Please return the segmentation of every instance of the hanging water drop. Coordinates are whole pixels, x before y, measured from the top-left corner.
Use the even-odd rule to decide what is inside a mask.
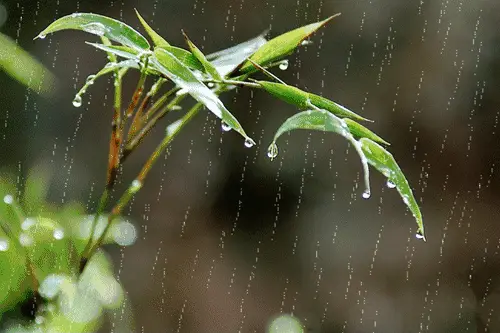
[[[81,96],[77,94],[74,99],[72,103],[74,107],[81,107],[82,103],[82,98]]]
[[[276,144],[274,143],[272,143],[269,147],[268,149],[267,156],[272,160],[277,157],[278,153],[278,148]]]
[[[365,199],[369,199],[371,196],[371,192],[368,190],[367,190],[363,192],[362,197]]]
[[[41,33],[38,35],[38,38],[43,39],[47,38],[46,37],[46,35]]]
[[[424,240],[425,242],[425,238],[421,230],[418,230],[416,234],[416,238],[420,240]]]
[[[308,39],[304,40],[301,42],[301,46],[304,46],[309,45],[314,43],[310,40],[306,40]]]
[[[249,138],[245,140],[244,144],[246,148],[252,148],[255,144],[255,142],[251,139]]]
[[[96,77],[96,75],[89,75],[86,80],[86,84],[89,85],[95,84],[94,83],[94,81]]]
[[[212,88],[216,85],[212,82],[210,82],[206,85],[210,88]]]
[[[14,200],[12,195],[8,194],[9,195],[5,195],[3,201],[4,199],[4,203],[10,205],[12,204]]]
[[[222,121],[221,123],[221,127],[224,132],[228,132],[231,131],[232,127],[231,129],[231,125],[230,127],[226,122]]]
[[[386,184],[387,187],[391,189],[395,188],[396,186],[397,185],[393,182],[389,180],[388,180]]]
[[[279,66],[279,69],[283,71],[287,70],[289,66],[289,62],[290,61],[286,60],[282,62],[281,62]]]

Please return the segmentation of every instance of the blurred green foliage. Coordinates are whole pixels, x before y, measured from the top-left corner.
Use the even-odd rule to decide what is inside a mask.
[[[30,172],[24,183],[19,178],[7,173],[0,173],[0,196],[3,200],[0,205],[0,332],[93,332],[101,325],[105,312],[126,306],[123,288],[114,276],[110,260],[102,250],[92,257],[84,274],[78,277],[78,266],[81,253],[89,237],[91,224],[93,217],[85,215],[85,208],[76,202],[61,206],[52,205],[45,200],[50,183],[50,175],[46,167],[38,167]],[[121,219],[115,224],[105,243],[117,243],[121,245],[131,245],[137,236],[131,223]],[[105,216],[100,220],[95,237],[99,236],[105,226]]]

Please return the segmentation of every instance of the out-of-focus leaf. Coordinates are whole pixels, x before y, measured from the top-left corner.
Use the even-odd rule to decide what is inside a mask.
[[[205,70],[213,79],[218,80],[222,80],[222,78],[220,74],[214,66],[214,65],[210,63],[202,52],[189,38],[185,33],[183,33],[187,43],[191,52],[199,61],[203,66]]]
[[[206,58],[216,67],[218,71],[224,77],[231,73],[240,65],[250,56],[254,53],[263,45],[268,41],[264,37],[267,33],[267,31],[252,39],[229,48],[207,55]]]
[[[285,33],[269,41],[257,50],[250,58],[253,61],[263,66],[285,57],[290,54],[306,39],[323,26],[340,14],[336,14],[322,21],[310,24]],[[255,70],[255,67],[249,62],[245,62],[239,70],[244,73]]]
[[[288,103],[296,106],[303,110],[309,108],[311,103],[318,108],[328,110],[335,115],[342,118],[349,118],[362,121],[366,119],[344,107],[323,97],[301,90],[295,87],[279,83],[266,81],[256,81],[265,90],[272,95]]]
[[[37,215],[43,207],[49,187],[50,183],[51,176],[51,172],[47,166],[41,165],[30,170],[26,182],[24,194],[24,206],[27,214],[33,215]]]
[[[181,88],[186,90],[191,96],[204,105],[213,113],[230,127],[242,135],[245,139],[249,146],[254,145],[254,141],[247,135],[238,121],[226,108],[215,93],[208,88],[205,84],[198,79],[194,73],[181,62],[171,53],[161,48],[156,48],[154,52],[155,56],[151,58],[151,62],[156,66],[158,70]]]
[[[39,92],[45,95],[52,93],[54,88],[55,79],[52,73],[48,70],[39,62],[31,56],[25,51],[14,41],[8,37],[0,33],[0,70],[4,71],[14,79],[38,93]]]
[[[155,46],[160,47],[167,47],[171,45],[161,36],[153,29],[148,24],[139,13],[137,10],[135,10],[136,14],[144,28],[152,40]]]
[[[149,43],[145,37],[131,27],[120,21],[101,15],[90,13],[75,13],[60,18],[51,24],[40,33],[36,38],[43,38],[50,33],[53,33],[58,31],[71,29],[84,31],[99,36],[104,36],[111,40],[126,46],[128,46],[141,51],[149,49],[150,47]]]
[[[358,141],[356,141],[350,132],[346,123],[341,119],[326,110],[308,110],[299,113],[287,119],[280,127],[277,131],[271,144],[268,150],[268,157],[275,158],[278,152],[276,142],[281,135],[287,132],[298,129],[317,130],[319,131],[332,132],[339,134],[348,140],[354,147],[359,154],[364,171],[365,191],[363,195],[365,198],[370,196],[369,171],[367,161]]]
[[[351,133],[354,137],[358,139],[361,138],[368,138],[376,142],[387,145],[391,145],[389,143],[373,132],[369,129],[362,125],[348,118],[343,118],[344,121],[347,125],[348,126]]]
[[[385,176],[388,180],[388,187],[396,187],[404,202],[412,213],[416,221],[418,227],[417,236],[425,240],[424,226],[421,212],[410,186],[406,178],[391,153],[390,153],[381,146],[368,138],[362,138],[359,142],[364,153],[367,158],[369,163]]]

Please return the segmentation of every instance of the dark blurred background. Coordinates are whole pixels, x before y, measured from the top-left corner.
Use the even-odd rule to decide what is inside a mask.
[[[106,79],[96,82],[86,94],[82,108],[73,108],[71,101],[85,79],[105,64],[105,56],[83,43],[97,38],[80,32],[64,32],[33,42],[33,37],[56,18],[77,11],[94,12],[118,18],[139,29],[134,7],[170,42],[183,47],[182,28],[207,53],[250,39],[270,27],[272,36],[339,12],[343,14],[312,38],[313,42],[290,57],[289,70],[277,73],[287,82],[328,97],[375,121],[371,128],[393,144],[390,148],[413,187],[423,212],[428,243],[415,239],[416,225],[395,190],[388,189],[382,176],[372,172],[372,198],[362,200],[361,167],[354,150],[339,136],[321,133],[295,132],[280,139],[278,159],[272,162],[266,156],[267,147],[280,123],[297,110],[260,93],[242,90],[223,99],[259,146],[247,150],[238,134],[221,132],[219,121],[206,111],[186,128],[154,169],[144,187],[126,212],[136,223],[140,235],[136,245],[126,249],[111,247],[117,274],[125,287],[135,313],[136,332],[262,332],[279,313],[292,313],[312,332],[500,332],[500,236],[499,183],[500,151],[498,122],[500,113],[500,3],[495,0],[452,1],[346,0],[237,0],[55,1],[0,0],[6,21],[0,29],[44,63],[57,76],[57,91],[48,98],[40,97],[0,72],[0,167],[17,172],[21,180],[32,166],[47,162],[55,172],[50,191],[51,201],[62,203],[77,200],[86,203],[91,214],[104,184],[112,106],[112,84]],[[122,191],[164,134],[162,124],[124,168]],[[128,76],[126,91],[131,93],[136,83],[136,74]],[[121,321],[119,314],[110,321]]]

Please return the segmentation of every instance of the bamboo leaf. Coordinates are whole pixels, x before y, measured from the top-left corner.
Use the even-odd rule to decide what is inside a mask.
[[[272,95],[288,103],[296,106],[303,110],[309,108],[311,104],[318,108],[327,110],[339,117],[344,118],[350,118],[355,120],[366,121],[367,119],[362,117],[346,108],[338,104],[323,97],[301,90],[295,87],[279,83],[264,81],[256,81],[265,90]]]
[[[136,14],[141,23],[153,42],[155,46],[160,47],[167,47],[171,45],[161,36],[153,29],[149,26],[149,25],[143,18],[135,8],[135,10]]]
[[[341,119],[326,110],[308,110],[299,113],[287,119],[280,127],[277,131],[271,144],[268,149],[268,155],[272,160],[277,156],[278,150],[276,142],[281,135],[290,131],[299,129],[314,130],[337,133],[347,139],[355,148],[360,157],[364,172],[365,191],[362,196],[365,198],[369,198],[370,194],[369,173],[367,159],[362,151],[360,143],[354,139],[346,123]]]
[[[359,139],[360,138],[367,138],[379,143],[387,145],[391,145],[389,143],[373,132],[364,126],[348,118],[344,118],[343,120],[347,125],[348,126],[351,133],[355,137]]]
[[[285,33],[269,41],[257,50],[250,58],[253,61],[263,66],[285,57],[293,52],[301,43],[315,32],[340,14],[336,14],[322,21],[310,24]],[[255,67],[249,62],[245,62],[239,70],[244,73],[247,72],[254,71]]]
[[[99,36],[104,36],[113,41],[140,51],[146,50],[150,48],[150,46],[146,38],[129,26],[122,22],[105,16],[89,13],[74,13],[60,18],[51,24],[40,33],[36,38],[43,38],[50,33],[53,33],[58,31],[71,29],[84,31]]]
[[[190,52],[181,48],[172,46],[168,46],[170,47],[163,47],[163,49],[171,53],[186,66],[192,69],[197,70],[201,72],[204,72],[204,68],[202,63]]]
[[[113,54],[126,59],[137,59],[139,54],[137,50],[127,46],[117,45],[108,45],[96,43],[86,42],[87,44],[92,46],[96,48]]]
[[[424,226],[421,212],[413,193],[407,180],[394,158],[392,154],[385,150],[384,148],[368,138],[363,138],[359,140],[361,147],[369,163],[385,176],[388,180],[388,187],[397,189],[403,200],[412,213],[416,221],[418,228],[417,233],[417,237],[425,240]]]
[[[210,63],[200,49],[191,41],[187,35],[183,32],[183,34],[185,38],[191,52],[198,60],[203,66],[205,70],[213,79],[218,80],[222,80],[221,74],[219,73],[212,63]]]
[[[211,90],[202,82],[197,77],[197,76],[171,53],[161,48],[156,48],[153,56],[150,61],[159,71],[181,88],[186,90],[191,96],[204,105],[227,125],[242,135],[247,143],[249,147],[256,143],[247,135],[238,121],[226,108],[215,93]]]

